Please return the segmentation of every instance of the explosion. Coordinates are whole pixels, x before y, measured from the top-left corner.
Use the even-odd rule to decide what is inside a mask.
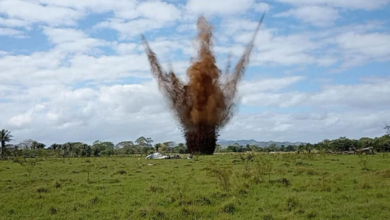
[[[187,75],[190,81],[186,84],[181,81],[172,70],[165,74],[162,69],[155,54],[151,49],[147,41],[143,35],[142,38],[151,68],[152,75],[158,81],[158,85],[160,89],[164,94],[181,125],[186,141],[187,147],[190,153],[213,154],[215,150],[219,130],[224,127],[233,115],[234,103],[237,91],[237,84],[244,74],[254,43],[257,33],[261,25],[264,15],[263,15],[257,27],[253,36],[235,67],[232,73],[229,73],[229,62],[226,70],[227,80],[223,81],[221,78],[222,72],[216,65],[216,60],[212,50],[212,27],[203,16],[198,19],[197,26],[199,33],[197,39],[199,43],[198,57],[187,70]]]

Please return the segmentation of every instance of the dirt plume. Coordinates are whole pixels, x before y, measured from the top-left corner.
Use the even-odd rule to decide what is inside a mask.
[[[216,60],[212,50],[212,27],[203,16],[199,18],[197,24],[199,33],[197,37],[199,44],[198,56],[187,70],[187,76],[189,80],[187,84],[181,81],[172,70],[167,73],[163,71],[154,52],[150,48],[148,43],[143,35],[142,38],[151,68],[151,72],[154,78],[157,79],[160,90],[163,92],[181,125],[186,140],[186,144],[190,153],[213,154],[215,150],[219,130],[225,126],[232,117],[235,104],[235,99],[237,91],[237,85],[244,73],[252,50],[257,33],[262,23],[264,16],[263,15],[257,27],[253,36],[232,72],[229,73],[230,61],[226,69],[227,79],[223,82],[221,78],[222,72],[216,65]]]

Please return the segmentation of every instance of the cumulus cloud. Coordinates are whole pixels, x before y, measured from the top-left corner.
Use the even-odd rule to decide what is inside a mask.
[[[253,4],[255,0],[226,0],[222,2],[218,1],[200,0],[190,0],[187,2],[186,9],[191,13],[197,14],[216,15],[226,15],[233,14],[242,13],[249,9]],[[261,7],[258,4],[257,7]]]
[[[333,108],[362,109],[371,109],[384,110],[390,108],[390,97],[387,95],[390,94],[390,80],[384,77],[381,81],[363,82],[353,85],[324,85],[319,92],[315,93],[303,92],[287,92],[281,93],[258,89],[258,92],[251,92],[250,87],[242,89],[243,95],[243,105],[255,106],[276,107],[284,108],[294,106],[303,106],[307,107],[314,106],[321,108],[325,108],[329,110]],[[275,89],[276,90],[282,86],[286,86],[291,85],[303,79],[300,77],[291,77],[280,80],[277,79],[271,80],[276,84]]]
[[[266,12],[270,10],[271,6],[268,4],[264,2],[259,2],[261,3],[255,3],[253,7],[255,11],[260,12]]]
[[[15,29],[9,28],[4,28],[0,27],[0,36],[13,36],[18,38],[23,37],[25,37],[24,33],[21,31]]]
[[[304,6],[297,8],[288,10],[288,11],[276,14],[275,17],[293,17],[302,21],[316,26],[323,27],[331,25],[339,18],[339,14],[337,10],[330,7],[320,6]]]
[[[180,18],[181,12],[173,5],[165,2],[155,1],[151,1],[147,2],[144,2],[140,4],[137,8],[141,15],[147,18],[149,18],[156,21],[172,21]]]
[[[82,18],[83,14],[73,9],[69,8],[45,5],[40,4],[36,2],[25,1],[19,0],[5,0],[0,2],[0,14],[4,14],[13,20],[9,21],[8,24],[12,24],[12,22],[19,27],[20,23],[15,23],[16,20],[21,20],[27,23],[33,23],[37,22],[40,23],[44,23],[56,26],[59,25],[75,25],[77,19]]]
[[[316,1],[310,0],[275,0],[275,1],[292,4],[295,5],[323,5],[327,6],[343,8],[350,9],[360,9],[369,10],[378,9],[389,4],[390,2],[389,0],[373,0],[369,1],[363,0],[314,0]]]
[[[319,40],[318,34],[314,35],[308,34],[295,34],[283,35],[278,33],[271,29],[262,29],[256,40],[254,54],[251,58],[251,65],[282,65],[286,66],[297,65],[307,65],[330,66],[337,62],[337,58],[330,54],[316,52],[329,46],[329,41],[326,39]],[[235,34],[233,38],[236,42],[241,44],[241,47],[236,46],[228,48],[217,48],[217,52],[230,53],[236,56],[241,56],[245,43],[249,40],[253,33],[253,31],[246,31],[246,29],[242,29],[236,28],[237,34]],[[235,30],[233,25],[233,30]]]
[[[144,84],[131,84],[107,86],[100,86],[96,88],[88,88],[72,89],[68,87],[60,86],[47,86],[32,88],[26,93],[21,96],[12,97],[19,106],[23,106],[25,110],[21,109],[14,112],[8,112],[0,117],[8,118],[8,127],[18,134],[18,141],[31,137],[31,134],[23,134],[24,130],[36,131],[38,128],[41,133],[52,133],[53,137],[44,137],[43,141],[53,140],[80,141],[85,141],[92,142],[93,140],[88,133],[113,133],[109,130],[114,128],[116,138],[111,141],[118,141],[130,138],[135,139],[139,136],[144,135],[146,136],[154,134],[154,138],[165,140],[164,135],[159,132],[163,130],[169,133],[175,131],[177,136],[180,137],[177,127],[154,82],[149,82]],[[77,134],[76,138],[71,136],[75,130],[87,136],[83,137]],[[9,107],[10,103],[1,103],[5,107]],[[98,136],[92,135],[95,139]]]
[[[221,133],[221,138],[233,140],[246,139],[285,141],[293,141],[316,142],[326,139],[335,139],[344,136],[357,139],[364,137],[374,137],[384,133],[383,128],[383,119],[390,117],[389,111],[375,111],[375,113],[371,111],[352,110],[350,111],[332,112],[324,111],[317,113],[286,113],[271,111],[254,114],[241,114],[236,116]]]
[[[390,34],[376,33],[361,34],[353,32],[349,32],[340,35],[335,38],[335,43],[339,45],[340,49],[345,56],[345,60],[344,67],[359,65],[363,63],[371,60],[378,61],[390,61]]]

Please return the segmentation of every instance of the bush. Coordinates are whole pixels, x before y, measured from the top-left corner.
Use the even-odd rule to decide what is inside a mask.
[[[297,197],[298,196],[293,195],[291,196],[289,196],[286,201],[286,206],[288,211],[292,211],[294,209],[299,205],[299,201]]]
[[[229,191],[230,185],[230,179],[233,172],[231,166],[225,166],[217,165],[214,161],[210,162],[210,168],[209,175],[210,175],[216,178],[221,189],[222,189],[225,191]]]
[[[43,186],[39,186],[35,188],[35,191],[38,193],[44,193],[48,192],[47,188]]]
[[[61,187],[61,183],[60,182],[56,180],[55,182],[54,180],[53,187],[56,188],[60,188]]]

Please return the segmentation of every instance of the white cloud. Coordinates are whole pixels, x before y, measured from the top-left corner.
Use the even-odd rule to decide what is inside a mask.
[[[159,1],[149,1],[145,2],[142,2],[137,8],[137,9],[141,14],[143,16],[150,19],[160,21],[172,21],[177,19],[180,18],[180,11],[174,5]]]
[[[320,54],[316,52],[330,44],[330,43],[322,39],[318,40],[318,36],[307,34],[296,34],[282,35],[270,29],[262,29],[258,34],[255,43],[255,49],[251,58],[251,65],[287,65],[285,66],[294,65],[308,65],[312,64],[322,66],[329,66],[335,63],[338,60],[332,56],[325,53]],[[238,31],[233,38],[237,43],[245,44],[249,41],[253,34],[253,31]],[[243,46],[242,48],[237,47],[221,51],[222,52],[232,52],[233,55],[240,56],[244,50]]]
[[[266,12],[270,10],[271,6],[269,4],[262,2],[258,3],[255,3],[253,7],[255,11],[260,12]]]
[[[159,29],[167,26],[166,22],[149,19],[140,19],[128,21],[121,19],[113,18],[106,21],[104,21],[96,25],[95,28],[99,29],[100,28],[109,28],[118,31],[120,35],[120,39],[132,39],[135,37],[140,37],[141,34],[146,32],[149,31]]]
[[[55,6],[46,6],[33,2],[17,0],[4,0],[0,2],[0,14],[4,14],[13,20],[9,22],[13,22],[17,19],[25,21],[29,23],[34,23],[34,22],[50,24],[51,25],[75,25],[77,19],[82,18],[83,14],[77,11],[70,8],[59,7]],[[20,23],[16,23],[15,25],[20,25]]]
[[[92,80],[95,82],[114,81],[124,77],[136,76],[143,78],[150,78],[149,69],[147,59],[144,54],[135,54],[119,56],[101,56],[97,57],[88,55],[77,54],[68,58],[64,66],[63,63],[67,55],[56,50],[47,53],[35,53],[31,55],[6,55],[0,59],[0,68],[8,74],[0,74],[0,81],[4,83],[19,83],[23,85],[35,85],[59,83],[65,84],[74,83],[87,80]]]
[[[48,37],[51,42],[55,44],[55,48],[52,50],[65,54],[78,52],[79,53],[84,53],[93,52],[98,53],[98,48],[102,46],[106,46],[110,44],[103,40],[88,37],[83,31],[69,28],[57,28],[45,27],[44,32]]]
[[[91,142],[97,137],[93,133],[99,133],[99,138],[110,138],[111,141],[119,141],[129,139],[135,139],[141,135],[148,136],[165,141],[167,140],[166,134],[170,133],[174,131],[172,138],[180,139],[180,133],[172,116],[157,89],[157,82],[150,82],[143,84],[131,84],[107,86],[100,86],[94,89],[90,88],[70,89],[72,88],[61,86],[48,86],[34,87],[29,89],[27,97],[23,94],[23,98],[12,103],[0,103],[2,108],[11,105],[25,106],[19,110],[13,109],[13,112],[5,112],[1,115],[1,119],[9,118],[8,122],[8,126],[12,131],[18,141],[32,137],[50,144],[50,141],[82,141]],[[42,135],[40,134],[50,134],[50,137]],[[29,132],[24,133],[27,129]]]
[[[339,15],[337,10],[329,7],[319,6],[303,6],[295,9],[291,9],[285,12],[279,13],[274,16],[277,17],[293,17],[298,19],[306,23],[308,23],[316,26],[323,27],[331,25],[339,18]]]
[[[254,81],[244,81],[244,82],[240,84],[240,93],[245,96],[252,94],[255,94],[260,92],[269,91],[279,91],[279,90],[287,87],[305,79],[305,77],[299,76],[293,76],[291,77],[287,77],[275,79],[276,78],[265,79]]]
[[[249,95],[244,97],[242,102],[244,105],[253,106],[259,106],[276,107],[285,108],[289,107],[296,106],[303,103],[308,97],[308,95],[299,93],[297,92],[291,92],[289,93],[280,94],[264,93],[260,93]]]
[[[390,0],[373,0],[369,1],[365,0],[275,0],[275,1],[287,3],[295,5],[323,5],[327,6],[344,8],[349,9],[362,9],[369,10],[378,9],[389,4]]]
[[[132,43],[117,43],[119,44],[114,44],[114,48],[116,52],[120,55],[133,54],[139,46],[138,44]]]
[[[136,10],[137,0],[117,0],[113,1],[99,0],[85,0],[81,1],[77,0],[38,0],[42,4],[46,4],[50,6],[69,8],[73,9],[83,14],[101,13],[114,12],[114,16],[126,19],[132,19],[136,18],[140,15]]]
[[[24,113],[17,115],[14,116],[9,119],[8,122],[11,126],[15,126],[22,129],[27,128],[31,125],[31,121],[33,120],[34,115],[40,112],[44,109],[45,109],[45,106],[41,104],[37,104],[31,109]]]
[[[101,22],[95,26],[95,29],[104,28],[109,28],[118,31],[121,39],[131,39],[137,36],[137,37],[146,32],[158,29],[172,25],[181,17],[181,12],[175,5],[160,1],[147,1],[141,3],[134,8],[136,16],[132,17],[137,19],[130,20],[125,16],[118,15],[105,21]]]
[[[8,28],[4,28],[0,27],[0,36],[10,36],[21,37],[25,37],[24,33],[21,31],[14,29]]]
[[[345,56],[345,66],[353,66],[361,64],[370,60],[379,61],[390,61],[390,34],[377,33],[361,34],[350,32],[337,36],[335,42],[339,45],[340,49]]]
[[[0,120],[8,118],[9,127],[18,141],[32,137],[49,144],[53,142],[80,141],[91,143],[94,139],[109,140],[116,142],[128,139],[134,139],[142,135],[151,137],[158,141],[172,140],[177,141],[182,141],[181,134],[173,117],[157,88],[157,83],[152,81],[140,84],[127,84],[74,89],[67,87],[55,85],[34,87],[28,89],[28,93],[22,94],[11,103],[0,103],[1,109],[8,109],[11,105],[21,107],[2,113]],[[376,80],[355,85],[324,86],[318,93],[308,93],[296,92],[280,93],[281,90],[305,79],[299,76],[293,76],[279,79],[268,79],[256,81],[245,81],[241,84],[239,89],[244,106],[283,108],[290,106],[300,108],[315,107],[316,111],[312,112],[302,111],[287,113],[278,113],[277,111],[261,112],[250,114],[237,114],[225,129],[221,130],[221,138],[234,139],[242,139],[253,138],[258,140],[295,141],[317,141],[327,138],[336,138],[340,136],[347,136],[351,138],[358,138],[362,136],[374,136],[382,133],[382,121],[390,116],[388,110],[390,101],[387,95],[390,81]],[[333,107],[346,109],[342,111],[333,111]]]
[[[255,42],[255,49],[251,58],[251,65],[282,65],[286,66],[299,65],[315,65],[327,67],[337,64],[341,64],[341,69],[352,68],[350,67],[359,66],[371,61],[386,62],[390,58],[389,51],[390,41],[389,34],[385,31],[384,23],[373,21],[360,24],[341,26],[313,31],[296,31],[286,34],[274,28],[263,27],[259,32]],[[252,36],[257,23],[254,21],[242,19],[225,19],[222,24],[222,31],[216,34],[217,42],[215,49],[217,53],[231,54],[237,57],[241,56],[246,45]],[[219,40],[221,36],[230,36],[234,43],[229,42],[227,44]]]
[[[24,126],[29,123],[31,122],[31,113],[29,112],[27,113],[21,114],[14,116],[9,120],[9,124],[12,126],[18,126],[16,127]]]
[[[235,116],[225,129],[221,131],[221,139],[235,140],[250,139],[267,141],[271,140],[278,141],[293,141],[316,142],[326,139],[335,139],[344,136],[351,138],[358,139],[362,137],[376,137],[384,134],[383,125],[383,120],[390,117],[389,111],[378,111],[374,112],[370,111],[350,110],[351,111],[333,112],[324,111],[317,113],[281,113],[276,111],[272,111],[252,114],[242,114]]]
[[[13,19],[9,18],[5,19],[1,17],[0,18],[0,25],[2,25],[8,27],[24,27],[28,25],[29,25],[30,22],[25,20],[17,19]]]
[[[254,1],[252,0],[226,0],[222,2],[220,1],[198,0],[190,0],[187,2],[186,9],[191,13],[197,14],[216,15],[225,15],[243,13],[246,11],[253,5]]]
[[[273,92],[268,89],[261,90],[259,86],[257,92],[251,91],[251,84],[245,88],[242,89],[243,95],[243,104],[248,106],[279,107],[281,108],[302,106],[307,107],[313,106],[326,109],[330,111],[334,108],[359,109],[369,109],[384,110],[390,108],[390,86],[390,80],[385,78],[380,81],[365,82],[354,85],[325,85],[319,92],[315,93],[292,92],[278,93]],[[274,82],[276,90],[300,81],[303,78],[297,77],[289,77],[289,78],[270,80]],[[268,81],[254,82],[252,83],[260,85]]]
[[[388,109],[390,106],[390,96],[387,95],[390,94],[390,80],[385,80],[385,78],[382,82],[370,83],[363,83],[355,85],[331,85],[325,86],[321,92],[317,94],[312,95],[308,101],[312,104],[318,106],[341,106],[350,108],[361,109],[369,108],[372,109]]]
[[[82,31],[74,29],[68,28],[52,28],[46,27],[45,29],[44,27],[44,32],[48,37],[50,41],[56,44],[75,41],[87,37],[85,33]]]
[[[88,11],[98,13],[102,13],[107,12],[113,10],[128,10],[129,14],[133,11],[130,9],[134,9],[137,1],[133,0],[118,0],[114,1],[96,0],[85,0],[81,1],[75,0],[40,0],[38,1],[42,4],[52,5],[54,6],[71,8],[75,9],[79,11]]]

